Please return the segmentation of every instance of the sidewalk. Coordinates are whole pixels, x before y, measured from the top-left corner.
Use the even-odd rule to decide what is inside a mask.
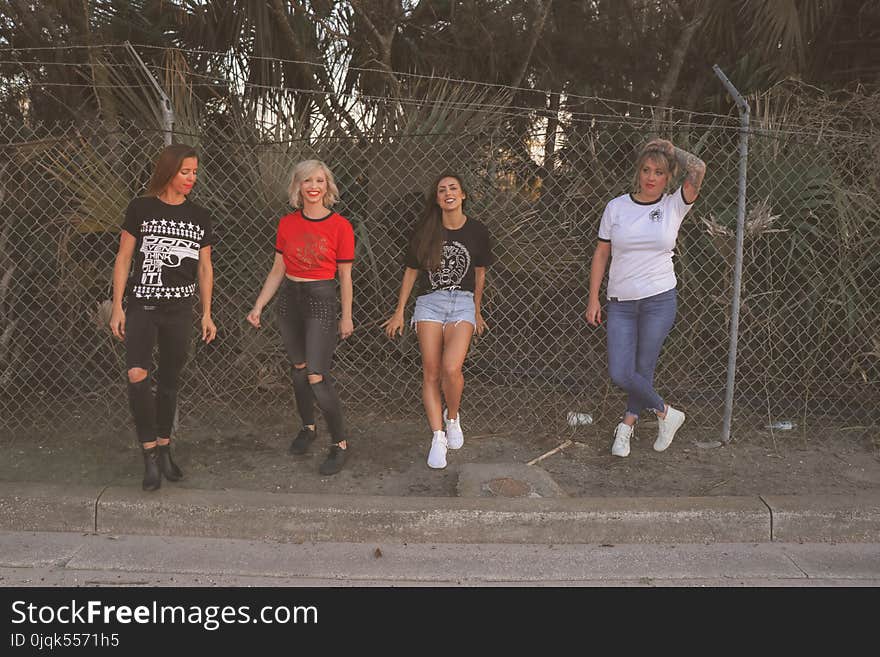
[[[880,544],[860,543],[833,544],[829,543],[595,544],[478,544],[365,542],[349,543],[328,542],[295,544],[246,539],[206,538],[60,532],[0,532],[0,587],[192,587],[459,587],[748,587],[880,586]],[[290,591],[279,595],[295,599],[301,595]]]
[[[880,493],[875,491],[854,495],[687,497],[628,497],[596,498],[416,497],[283,493],[237,490],[207,490],[176,488],[166,482],[160,491],[148,494],[133,486],[90,486],[0,481],[0,531],[50,531],[254,539],[296,543],[325,542],[577,544],[829,542],[880,543]]]

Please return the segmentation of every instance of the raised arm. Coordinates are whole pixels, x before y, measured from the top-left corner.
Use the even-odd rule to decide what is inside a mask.
[[[678,147],[674,147],[674,151],[675,157],[680,167],[686,172],[683,184],[684,200],[689,204],[695,201],[699,193],[706,171],[706,164],[698,157]]]
[[[670,141],[658,138],[650,141],[648,145],[656,145],[663,149],[669,156],[674,158],[679,166],[686,174],[682,185],[684,194],[684,199],[689,205],[695,201],[699,193],[706,171],[706,164],[697,156],[677,147]]]

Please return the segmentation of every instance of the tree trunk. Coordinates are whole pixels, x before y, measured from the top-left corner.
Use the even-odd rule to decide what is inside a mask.
[[[543,34],[545,24],[551,8],[553,0],[535,0],[536,10],[536,20],[532,27],[532,33],[527,50],[519,69],[509,84],[513,87],[520,87],[522,84],[529,66],[536,44]],[[510,96],[512,101],[513,95]]]
[[[696,13],[691,21],[686,24],[673,51],[668,71],[661,85],[658,105],[662,108],[669,107],[675,90],[677,86],[683,63],[697,29],[702,22],[707,10],[705,3]],[[656,135],[659,130],[660,117],[655,115],[653,131]]]
[[[556,134],[558,128],[559,120],[560,92],[551,92],[548,101],[548,115],[547,128],[545,136],[544,151],[544,167],[548,172],[555,168]]]

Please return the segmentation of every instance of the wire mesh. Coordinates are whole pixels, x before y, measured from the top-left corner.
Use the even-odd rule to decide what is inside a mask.
[[[465,365],[466,387],[462,413],[470,427],[494,431],[561,430],[569,411],[589,412],[598,423],[615,421],[623,409],[623,395],[607,381],[604,328],[592,329],[584,322],[590,261],[602,209],[612,197],[629,192],[635,149],[659,126],[608,120],[579,123],[549,152],[547,134],[533,134],[533,145],[499,130],[469,134],[385,135],[371,138],[241,143],[216,130],[199,135],[200,180],[192,199],[211,210],[219,240],[214,250],[214,318],[220,333],[212,346],[194,339],[180,394],[181,422],[258,422],[267,409],[294,409],[288,370],[271,303],[264,313],[264,329],[256,332],[244,320],[271,265],[277,220],[287,211],[285,186],[292,165],[313,156],[330,164],[343,196],[336,209],[353,223],[358,241],[354,274],[354,335],[337,348],[334,374],[347,409],[370,409],[379,415],[421,414],[419,348],[411,330],[397,341],[387,340],[379,325],[393,312],[401,279],[406,242],[419,216],[427,186],[440,171],[459,171],[470,192],[465,212],[486,223],[493,237],[496,262],[489,270],[483,310],[490,331],[473,343]],[[73,126],[0,126],[0,429],[9,432],[73,426],[93,428],[129,426],[122,346],[107,331],[109,287],[121,219],[128,201],[144,188],[152,160],[163,144],[162,133],[125,124],[114,130],[81,122]],[[847,151],[816,139],[757,130],[751,135],[741,318],[733,429],[783,418],[811,424],[877,424],[880,405],[880,250],[866,250],[880,227],[877,190],[867,190]],[[675,261],[679,285],[679,314],[658,365],[655,384],[663,396],[709,430],[720,428],[726,379],[736,208],[737,132],[725,126],[662,125],[658,132],[707,161],[708,170],[702,193],[680,230]]]

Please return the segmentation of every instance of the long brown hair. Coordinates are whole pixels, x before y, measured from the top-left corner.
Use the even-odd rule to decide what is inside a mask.
[[[157,196],[161,194],[179,171],[184,159],[192,157],[198,159],[198,154],[194,148],[185,144],[172,144],[165,147],[159,154],[154,163],[153,171],[145,192],[144,196]]]
[[[425,198],[426,203],[421,220],[413,235],[410,247],[420,265],[428,271],[434,271],[439,267],[442,259],[442,245],[444,235],[442,221],[442,211],[437,202],[437,189],[440,181],[446,178],[454,178],[458,183],[460,188],[466,199],[469,195],[461,177],[455,173],[443,173],[435,179]]]

